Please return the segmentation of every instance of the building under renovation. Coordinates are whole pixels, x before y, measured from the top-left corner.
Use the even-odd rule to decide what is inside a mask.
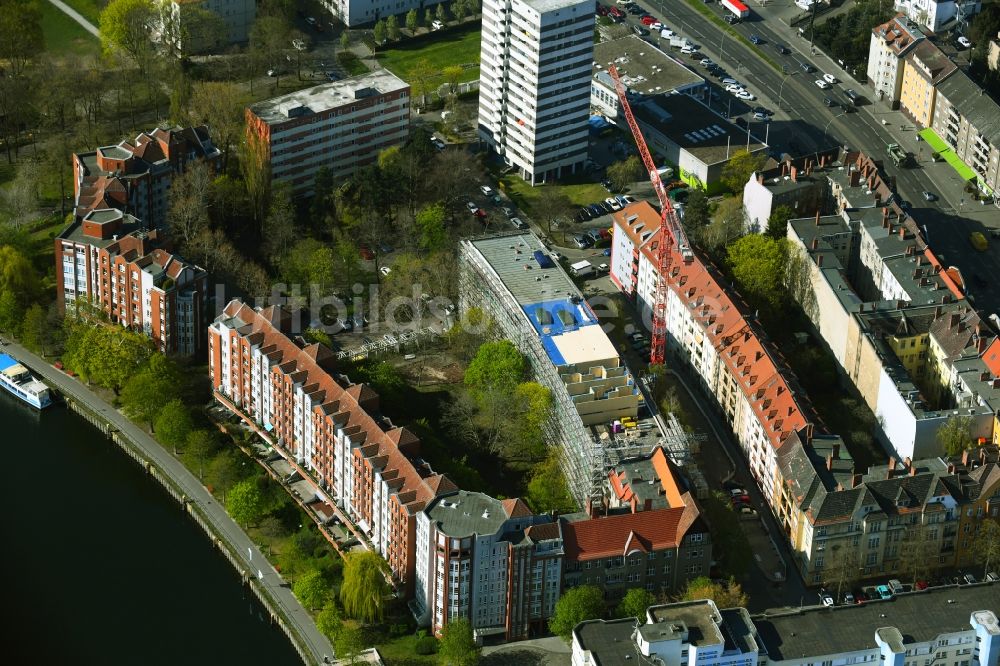
[[[639,419],[640,407],[644,405],[644,395],[580,291],[533,233],[516,232],[461,242],[460,310],[464,313],[470,308],[480,308],[497,324],[497,334],[513,342],[530,361],[536,380],[552,391],[553,411],[546,433],[548,443],[562,447],[562,463],[570,491],[582,507],[588,499],[600,497],[607,470],[625,457],[647,453],[663,441],[663,430],[658,418]]]

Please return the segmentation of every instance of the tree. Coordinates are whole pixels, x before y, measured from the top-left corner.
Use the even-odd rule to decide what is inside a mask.
[[[611,182],[616,191],[623,192],[633,183],[642,178],[642,166],[640,160],[637,156],[633,155],[624,160],[616,162],[607,167],[607,177]]]
[[[380,46],[384,44],[386,40],[387,34],[386,22],[380,18],[375,24],[373,30],[373,38],[376,46]]]
[[[209,226],[208,205],[211,175],[208,165],[200,161],[188,166],[183,173],[173,179],[168,194],[169,198],[168,225],[173,235],[181,240],[182,245],[186,246],[196,235]]]
[[[862,568],[859,549],[839,544],[831,546],[823,572],[824,576],[824,583],[834,594],[834,599],[840,599],[845,588],[849,590],[858,579]]]
[[[432,9],[430,7],[426,7],[424,14],[424,20],[423,22],[425,26],[429,28],[433,22],[434,16]]]
[[[977,560],[984,563],[984,571],[991,572],[990,565],[1000,557],[1000,523],[993,519],[987,518],[980,523],[973,545],[972,550]]]
[[[155,354],[150,359],[146,367],[127,381],[121,392],[120,401],[124,413],[131,418],[146,423],[152,428],[161,408],[177,396],[177,388],[180,382],[180,373],[173,361],[161,354]]]
[[[437,5],[435,13],[436,19],[444,24],[447,20],[447,14],[446,10],[444,6],[444,2],[442,2]]]
[[[0,331],[16,337],[20,334],[24,311],[17,298],[15,292],[5,291],[0,293]]]
[[[279,182],[272,185],[271,200],[264,223],[264,237],[268,256],[272,263],[277,263],[287,252],[298,236],[295,227],[295,210],[292,200],[291,186],[287,183]]]
[[[951,417],[937,430],[936,439],[949,457],[959,456],[966,450],[971,449],[974,444],[972,434],[972,428],[975,420],[970,416],[956,415]]]
[[[39,303],[33,303],[24,314],[21,326],[21,337],[23,345],[33,351],[38,352],[44,355],[46,346],[50,338],[46,311]]]
[[[733,509],[728,496],[724,493],[715,491],[704,500],[703,505],[706,517],[711,528],[713,542],[716,546],[720,568],[728,575],[742,578],[753,561],[753,551],[740,523],[739,517]]]
[[[364,635],[359,627],[350,627],[344,626],[337,635],[334,641],[334,648],[336,653],[341,660],[345,660],[350,665],[356,664],[359,656],[365,649]]]
[[[711,255],[715,261],[722,261],[726,247],[745,232],[745,216],[740,198],[736,197],[727,197],[717,205],[709,225],[696,231],[695,237],[700,247]]]
[[[656,598],[652,593],[642,588],[633,588],[628,590],[624,597],[616,609],[616,615],[621,618],[634,617],[641,623],[644,622],[648,608],[656,603]]]
[[[899,545],[899,552],[898,567],[901,575],[908,577],[913,585],[919,580],[927,576],[937,565],[937,561],[940,554],[940,545],[938,541],[930,539],[926,529],[919,529],[904,531],[904,539]]]
[[[240,85],[228,81],[195,81],[192,86],[187,108],[190,120],[197,124],[206,124],[210,129],[214,144],[222,151],[222,172],[228,169],[230,153],[237,141],[244,126],[244,110],[246,98]]]
[[[567,513],[576,510],[576,504],[569,490],[564,474],[560,465],[560,448],[552,445],[549,449],[547,457],[532,468],[530,480],[528,484],[525,499],[536,513],[545,513],[551,511],[559,513]]]
[[[459,81],[465,71],[461,65],[451,65],[444,68],[442,71],[444,77],[449,86],[449,92],[453,94],[457,93]]]
[[[63,362],[86,380],[112,390],[117,394],[124,385],[148,360],[154,352],[151,340],[144,335],[115,326],[89,323],[70,316],[67,323],[68,327]],[[77,307],[83,311],[84,306],[78,302]]]
[[[390,41],[398,41],[401,35],[399,23],[397,17],[394,15],[390,15],[386,21],[386,33]]]
[[[199,471],[199,478],[204,479],[204,465],[215,453],[218,449],[219,445],[217,438],[213,431],[205,429],[196,429],[188,433],[184,448],[184,454],[190,456],[193,461],[197,462]]]
[[[727,263],[734,280],[746,298],[756,307],[768,307],[777,312],[785,296],[783,286],[788,254],[786,241],[755,234],[742,237],[729,245],[727,249]]]
[[[603,616],[605,611],[605,605],[602,590],[593,586],[586,585],[568,589],[557,602],[552,616],[549,621],[550,630],[567,641],[571,640],[573,629],[580,623],[587,620],[597,619]]]
[[[415,8],[408,11],[406,15],[405,24],[407,28],[411,33],[415,33],[415,32],[419,26],[419,16]]]
[[[12,293],[20,304],[25,305],[37,296],[40,288],[38,281],[38,275],[31,263],[18,249],[11,245],[1,245],[0,250],[0,293]]]
[[[451,4],[450,8],[452,14],[458,22],[463,20],[467,13],[467,10],[465,4],[462,0],[454,0]]]
[[[788,220],[795,218],[795,210],[786,205],[778,205],[772,212],[768,219],[767,226],[765,233],[769,236],[775,239],[781,239],[786,237]]]
[[[747,596],[742,590],[741,586],[732,577],[725,583],[716,583],[706,577],[698,577],[688,581],[684,590],[679,597],[678,601],[692,601],[704,599],[711,599],[719,609],[746,607],[748,600]]]
[[[443,205],[439,202],[428,206],[420,210],[417,214],[415,222],[420,234],[419,242],[422,249],[428,252],[434,252],[447,250],[450,239],[445,224],[446,213]]]
[[[159,440],[164,444],[171,447],[176,456],[178,446],[182,446],[187,440],[188,435],[192,431],[194,426],[189,410],[180,400],[175,398],[164,405],[155,420],[154,429]]]
[[[428,58],[422,58],[413,64],[410,70],[409,79],[414,85],[414,93],[420,96],[422,105],[426,104],[428,94],[433,92],[436,83],[439,79],[441,72],[439,68],[431,64]]]
[[[553,227],[568,223],[574,213],[574,207],[570,199],[553,185],[546,185],[540,188],[540,197],[532,202],[530,211],[535,221],[546,229],[546,233],[551,237]]]
[[[471,625],[467,619],[461,617],[450,620],[443,628],[438,651],[438,661],[443,666],[475,666],[479,663],[480,655],[480,650],[475,641]]]
[[[281,67],[285,61],[285,55],[291,47],[291,26],[287,18],[281,15],[258,15],[251,28],[249,39],[252,57],[263,64],[265,68],[274,69],[275,89],[279,85]]]
[[[245,185],[253,219],[260,225],[262,231],[269,199],[270,185],[270,149],[267,141],[261,133],[255,127],[248,125],[244,141],[241,145],[240,156],[240,171]]]
[[[332,599],[327,601],[320,612],[316,615],[316,624],[319,631],[332,642],[333,644],[343,628],[343,624],[339,613]]]
[[[33,161],[23,161],[19,166],[15,178],[0,193],[4,206],[8,214],[8,223],[17,229],[39,217],[38,204],[38,188],[41,175],[38,163]]]
[[[340,40],[340,46],[343,52],[349,50],[351,42],[350,41],[350,34],[348,30],[344,30],[341,35]]]
[[[297,578],[293,585],[293,593],[308,609],[312,610],[322,607],[330,601],[333,589],[320,570],[313,570]],[[230,496],[231,500],[240,486],[235,486]]]
[[[376,553],[369,551],[351,552],[346,555],[342,583],[340,591],[340,599],[346,613],[362,622],[369,623],[379,620],[383,617],[385,601],[390,592],[386,577],[386,564]]]
[[[100,14],[99,29],[103,46],[106,52],[119,51],[131,58],[144,77],[147,73],[154,54],[153,44],[148,35],[156,15],[155,9],[151,0],[111,0]]]
[[[723,167],[720,180],[725,187],[735,194],[741,195],[744,187],[753,173],[760,170],[766,160],[766,156],[764,152],[750,153],[746,150],[740,150],[733,153],[724,167]]]
[[[11,76],[20,77],[31,61],[44,51],[45,47],[39,8],[34,2],[7,1],[0,4],[0,60],[6,61]]]
[[[494,389],[511,393],[526,375],[528,368],[527,359],[508,339],[483,343],[464,374],[465,385],[476,390]]]

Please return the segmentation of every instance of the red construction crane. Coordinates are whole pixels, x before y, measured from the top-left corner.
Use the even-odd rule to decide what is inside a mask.
[[[659,177],[657,167],[650,154],[641,132],[636,122],[627,98],[627,92],[614,65],[610,65],[608,70],[613,80],[621,108],[627,121],[644,164],[649,174],[650,181],[658,197],[661,208],[661,222],[659,239],[653,246],[656,256],[658,276],[653,311],[653,325],[650,364],[663,364],[665,359],[666,337],[667,331],[666,322],[667,280],[675,246],[685,256],[689,256],[691,252],[689,244],[678,217]]]

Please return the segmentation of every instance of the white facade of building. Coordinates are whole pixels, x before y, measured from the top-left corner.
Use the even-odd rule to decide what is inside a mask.
[[[894,6],[895,10],[903,13],[912,21],[933,32],[937,32],[957,19],[966,20],[978,13],[981,9],[981,2],[977,0],[945,0],[941,1],[931,0],[895,0]]]
[[[587,158],[591,67],[593,55],[594,3],[590,0],[484,0],[483,5],[479,118],[479,137],[508,163],[517,167],[521,176],[532,185],[576,170]]]
[[[373,24],[380,19],[384,19],[391,15],[397,15],[400,19],[400,25],[404,24],[401,17],[412,9],[416,9],[422,22],[424,12],[428,7],[435,11],[437,3],[414,0],[320,0],[320,4],[324,6],[332,15],[349,27]]]
[[[886,103],[895,108],[900,100],[903,78],[905,56],[917,42],[925,38],[922,33],[906,19],[896,18],[873,29],[870,41],[867,74],[869,84],[873,87],[875,99]]]

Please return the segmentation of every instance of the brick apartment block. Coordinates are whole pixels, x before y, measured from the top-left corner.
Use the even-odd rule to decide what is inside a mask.
[[[104,208],[116,208],[137,218],[148,228],[164,227],[169,205],[168,193],[173,176],[183,172],[188,164],[197,160],[204,160],[214,165],[222,155],[212,142],[206,126],[182,128],[159,128],[139,134],[133,142],[122,141],[115,145],[99,147],[95,151],[73,154],[74,193],[77,219],[81,219],[92,211]]]
[[[316,172],[323,167],[329,168],[335,177],[344,177],[353,173],[360,167],[374,162],[382,150],[404,143],[408,135],[410,110],[410,85],[386,70],[378,70],[366,74],[298,91],[251,105],[246,111],[247,124],[251,131],[256,131],[266,144],[273,181],[289,183],[297,196],[312,193]]]

